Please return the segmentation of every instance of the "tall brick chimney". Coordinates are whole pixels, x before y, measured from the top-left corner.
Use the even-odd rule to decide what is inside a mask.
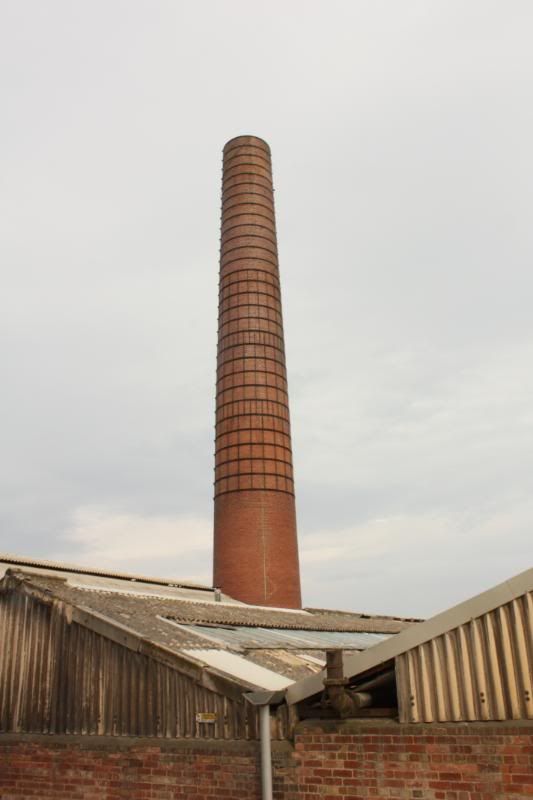
[[[224,147],[223,166],[216,416],[214,547],[214,585],[235,598],[249,603],[290,608],[301,608],[301,601],[290,428],[270,152],[267,142],[253,136],[241,136],[229,141]]]

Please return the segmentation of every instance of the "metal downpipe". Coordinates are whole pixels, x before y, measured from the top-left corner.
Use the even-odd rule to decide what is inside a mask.
[[[267,704],[259,706],[260,728],[261,769],[262,800],[272,800],[273,796],[272,791],[272,769],[271,746],[270,715],[270,706]]]
[[[262,800],[273,800],[272,774],[271,739],[270,716],[270,705],[277,706],[285,700],[285,690],[273,691],[262,691],[246,692],[244,695],[245,700],[258,709],[259,717],[259,729],[261,760],[261,776]]]

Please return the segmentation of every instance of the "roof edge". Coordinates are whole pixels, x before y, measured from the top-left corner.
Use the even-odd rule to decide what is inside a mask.
[[[351,678],[400,655],[424,643],[510,602],[528,592],[533,590],[533,567],[509,579],[430,618],[426,621],[409,627],[395,636],[356,655],[349,655],[344,658],[344,676]],[[294,704],[323,690],[323,682],[325,670],[315,675],[307,677],[287,688],[287,703]]]
[[[415,623],[424,622],[426,618],[414,617],[405,617],[386,614],[365,612],[351,611],[340,609],[319,608],[315,607],[305,606],[302,610],[311,614],[318,613],[326,615],[328,614],[343,615],[353,617],[357,617],[363,620],[367,619],[372,620],[381,620],[395,622]]]
[[[87,575],[93,577],[111,578],[133,582],[140,582],[163,586],[203,590],[213,592],[213,587],[191,581],[158,578],[134,573],[120,572],[95,568],[43,559],[32,559],[28,557],[14,555],[6,553],[0,553],[0,564],[15,566],[39,568],[53,571]]]

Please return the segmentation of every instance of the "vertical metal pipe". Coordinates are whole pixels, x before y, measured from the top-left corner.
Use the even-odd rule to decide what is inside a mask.
[[[261,765],[262,800],[272,800],[272,770],[271,747],[270,716],[270,708],[268,704],[259,707],[260,727]]]

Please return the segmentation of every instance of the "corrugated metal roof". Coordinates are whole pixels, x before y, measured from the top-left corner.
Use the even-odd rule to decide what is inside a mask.
[[[188,625],[187,629],[210,639],[227,645],[235,650],[266,649],[279,648],[289,650],[324,650],[334,648],[338,648],[354,650],[363,650],[384,640],[388,636],[380,634],[349,632],[267,629],[260,627],[247,627],[243,626],[232,628],[195,625]]]
[[[400,719],[405,722],[529,719],[533,719],[533,593],[529,592],[516,599],[398,656],[396,661]]]
[[[8,577],[3,581],[0,599],[0,628],[2,635],[0,650],[0,733],[77,734],[115,736],[145,736],[172,739],[178,737],[244,739],[257,737],[254,710],[242,701],[243,684],[229,675],[221,675],[186,655],[170,659],[168,650],[159,653],[146,641],[117,628],[51,597],[45,598],[30,587]],[[195,715],[207,711],[215,714],[215,722],[208,726],[199,724]],[[283,736],[285,713],[276,711],[276,736]]]
[[[533,568],[483,593],[358,654],[346,655],[344,659],[344,674],[355,684],[389,664],[395,663],[400,717],[402,721],[437,721],[533,719]],[[324,671],[296,682],[287,691],[288,703],[296,703],[316,695],[323,690]]]
[[[184,624],[193,624],[201,626],[254,627],[279,630],[353,632],[387,634],[398,633],[413,623],[397,619],[364,616],[356,613],[327,613],[309,610],[304,613],[296,611],[218,602],[208,595],[205,602],[189,596],[192,588],[169,587],[165,590],[127,583],[121,592],[115,578],[98,578],[97,584],[86,585],[77,574],[72,578],[62,575],[28,569],[19,571],[23,578],[71,604],[86,606],[113,618],[118,617],[123,624],[124,618],[130,618],[143,628],[148,637],[156,636],[158,630],[164,631],[163,636],[168,637],[168,626],[158,622],[157,617],[165,617]]]
[[[12,564],[1,582],[7,599],[1,607],[9,610],[17,656],[26,670],[33,698],[26,701],[22,725],[25,730],[140,735],[206,735],[194,721],[196,711],[216,712],[218,722],[213,729],[215,737],[255,737],[255,717],[248,707],[242,708],[242,691],[253,689],[278,691],[322,668],[326,648],[335,647],[351,649],[371,646],[410,624],[406,621],[338,612],[281,610],[215,600],[214,593],[189,587],[126,578],[120,575],[97,575],[46,567],[40,561],[38,566]],[[56,703],[60,701],[59,715],[48,720],[48,696],[41,686],[53,667],[58,683],[47,683]],[[0,671],[15,677],[12,645],[0,652]],[[285,705],[276,711],[276,735],[285,736],[288,711]],[[11,721],[1,718],[13,710],[0,709],[0,729],[12,730]],[[8,677],[14,698],[21,683]],[[40,670],[43,641],[49,656]],[[46,632],[53,619],[54,638]],[[63,686],[67,701],[55,690]],[[147,689],[148,678],[158,703]],[[74,662],[77,666],[71,675],[68,670]]]
[[[164,586],[186,587],[213,592],[213,587],[192,581],[147,576],[130,573],[119,572],[86,566],[75,565],[43,559],[36,559],[4,553],[0,553],[0,564],[7,568],[13,566],[40,568],[46,571],[69,573],[108,578],[116,578],[126,581],[139,581]]]
[[[184,653],[218,670],[258,688],[272,690],[279,690],[285,688],[294,682],[291,678],[286,677],[269,669],[252,662],[245,658],[234,653],[217,649],[184,649]]]
[[[397,619],[363,616],[359,614],[326,614],[309,610],[305,615],[263,607],[235,606],[224,605],[220,603],[202,604],[184,604],[164,615],[177,622],[200,625],[213,625],[225,627],[256,627],[279,630],[356,632],[361,633],[390,634],[399,632],[410,626],[411,622]]]
[[[409,624],[398,620],[374,618],[349,613],[295,612],[217,602],[200,602],[194,589],[182,587],[158,586],[124,581],[124,591],[120,591],[121,581],[115,577],[71,575],[54,571],[47,573],[29,568],[22,570],[15,567],[12,574],[21,584],[82,611],[85,616],[91,615],[156,646],[179,655],[186,651],[204,649],[245,653],[247,660],[278,674],[284,679],[298,680],[320,669],[322,653],[331,646],[349,649],[365,648],[383,640],[385,634],[400,630]],[[316,660],[304,657],[306,653]]]

